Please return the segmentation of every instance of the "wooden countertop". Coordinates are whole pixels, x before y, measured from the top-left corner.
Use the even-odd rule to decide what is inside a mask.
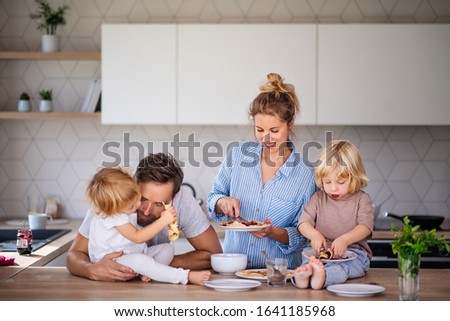
[[[349,280],[348,283],[366,283],[375,282],[386,288],[385,292],[369,297],[344,297],[338,296],[326,290],[299,290],[289,283],[284,287],[280,288],[268,287],[264,282],[260,287],[244,292],[219,292],[204,286],[190,285],[175,285],[156,282],[144,283],[137,279],[126,282],[111,282],[93,281],[71,275],[65,267],[29,267],[1,284],[0,300],[19,301],[49,300],[54,301],[60,300],[65,301],[113,300],[118,301],[223,301],[287,301],[292,300],[307,301],[311,300],[318,301],[362,300],[379,301],[395,301],[399,299],[398,286],[398,269],[371,269],[366,276],[362,278]],[[425,269],[420,271],[420,300],[431,300],[435,301],[450,300],[450,282],[441,282],[450,278],[450,269]],[[211,279],[235,278],[237,277],[219,275],[214,273]]]

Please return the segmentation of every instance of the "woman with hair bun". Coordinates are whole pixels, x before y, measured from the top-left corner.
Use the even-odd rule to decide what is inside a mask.
[[[230,150],[213,182],[212,190],[208,196],[208,210],[211,217],[218,222],[241,217],[249,221],[267,222],[268,227],[251,232],[226,231],[223,247],[225,253],[243,253],[248,255],[248,268],[265,268],[265,258],[261,250],[265,250],[270,258],[287,258],[289,268],[296,268],[301,261],[301,253],[308,241],[297,232],[296,228],[300,213],[315,191],[314,170],[307,166],[299,155],[290,139],[296,116],[301,108],[293,85],[286,83],[279,74],[269,73],[265,84],[260,87],[260,93],[249,106],[248,114],[253,121],[256,141],[239,143]]]

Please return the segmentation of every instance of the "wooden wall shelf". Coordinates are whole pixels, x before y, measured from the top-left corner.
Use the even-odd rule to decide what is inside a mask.
[[[0,51],[0,60],[96,60],[101,61],[101,52],[77,52],[73,51],[47,52],[9,51]],[[0,120],[13,119],[25,120],[28,119],[40,119],[44,120],[55,119],[100,119],[100,113],[63,112],[52,112],[48,113],[40,112],[4,112],[0,111]]]
[[[21,51],[15,52],[9,51],[0,52],[0,59],[23,60],[101,60],[101,52],[29,52]]]
[[[70,112],[51,112],[47,113],[43,112],[0,112],[0,120],[5,119],[16,119],[18,120],[37,119],[47,120],[52,119],[101,119],[101,112],[92,113]]]

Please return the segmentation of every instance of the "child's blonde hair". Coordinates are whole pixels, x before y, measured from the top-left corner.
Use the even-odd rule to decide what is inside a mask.
[[[96,213],[108,216],[121,212],[137,200],[140,195],[140,189],[129,172],[123,168],[119,167],[114,167],[112,168],[105,168],[101,169],[94,175],[89,184],[86,193]]]
[[[322,149],[319,155],[319,164],[315,170],[315,180],[318,187],[323,191],[323,184],[322,179],[333,171],[337,170],[339,178],[350,178],[350,183],[349,192],[353,193],[367,186],[369,180],[365,173],[365,169],[364,164],[356,147],[348,141],[338,140],[333,140],[326,148]]]

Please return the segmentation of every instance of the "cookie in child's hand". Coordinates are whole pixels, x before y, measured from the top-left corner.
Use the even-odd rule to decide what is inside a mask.
[[[179,230],[177,222],[177,220],[174,221],[174,222],[168,225],[168,229],[169,235],[168,237],[170,241],[174,241],[178,239],[179,237]],[[168,205],[167,206],[164,202],[163,204],[165,208],[166,209],[172,205],[172,203],[171,203]]]
[[[170,241],[174,241],[178,239],[179,237],[179,230],[178,226],[177,221],[173,222],[174,223],[169,224],[169,237],[168,237]]]

